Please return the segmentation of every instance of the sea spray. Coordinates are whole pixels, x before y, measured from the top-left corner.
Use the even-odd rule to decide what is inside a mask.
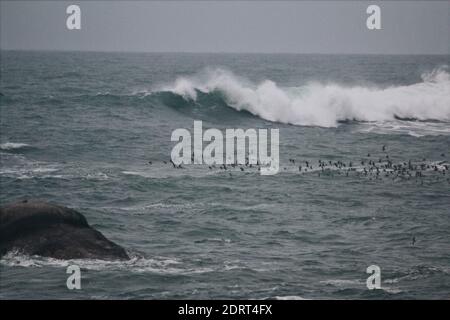
[[[309,126],[336,127],[340,121],[351,120],[372,122],[376,121],[381,122],[402,119],[450,121],[450,78],[446,67],[441,67],[422,75],[422,82],[409,85],[393,86],[382,88],[375,86],[345,86],[334,83],[309,82],[305,85],[297,87],[280,87],[274,81],[266,80],[256,84],[237,76],[231,72],[223,69],[214,69],[189,77],[179,77],[171,84],[158,87],[154,92],[168,91],[181,96],[187,100],[196,100],[199,92],[210,94],[217,92],[222,94],[227,105],[239,111],[244,110],[269,121]]]

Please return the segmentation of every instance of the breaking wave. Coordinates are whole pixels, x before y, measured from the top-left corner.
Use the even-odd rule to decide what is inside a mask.
[[[419,120],[424,121],[431,120],[445,122],[450,121],[450,78],[447,65],[422,75],[422,81],[411,85],[393,86],[384,88],[375,86],[344,86],[339,84],[311,82],[297,87],[281,87],[271,80],[265,80],[259,83],[254,83],[223,69],[211,69],[193,76],[177,78],[173,83],[157,87],[151,93],[171,92],[186,101],[196,101],[205,94],[223,99],[226,105],[239,111],[246,111],[263,119],[276,122],[308,126],[335,127],[342,121],[383,122],[401,120]]]

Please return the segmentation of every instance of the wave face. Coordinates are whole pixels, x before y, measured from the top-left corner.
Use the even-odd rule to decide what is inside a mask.
[[[200,93],[207,94],[221,93],[227,105],[239,111],[245,110],[257,116],[269,121],[308,126],[336,127],[340,121],[346,121],[351,120],[369,122],[381,122],[402,119],[450,121],[450,76],[445,66],[422,75],[422,82],[401,86],[393,86],[385,88],[364,86],[345,86],[333,83],[310,82],[305,85],[297,87],[280,87],[274,81],[266,80],[256,84],[237,76],[231,72],[223,69],[208,70],[195,76],[178,78],[172,84],[160,86],[155,91],[171,92],[181,96],[186,100],[197,100]]]

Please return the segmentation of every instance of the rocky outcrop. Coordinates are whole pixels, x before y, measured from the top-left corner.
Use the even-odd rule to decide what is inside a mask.
[[[120,246],[109,240],[98,231],[91,227],[84,216],[73,209],[41,201],[23,201],[10,204],[0,208],[0,256],[11,250],[16,250],[24,254],[35,255],[60,259],[81,259],[124,260],[129,258],[125,250]]]

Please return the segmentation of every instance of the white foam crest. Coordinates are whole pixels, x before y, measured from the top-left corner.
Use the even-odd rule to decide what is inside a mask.
[[[164,257],[144,258],[130,253],[131,259],[123,261],[118,260],[114,261],[110,261],[95,259],[77,259],[63,260],[52,258],[37,256],[30,256],[14,250],[7,253],[0,259],[0,265],[11,267],[33,267],[37,268],[48,267],[65,268],[71,265],[77,265],[81,268],[89,270],[100,271],[117,271],[124,270],[139,273],[148,272],[160,274],[166,274],[185,275],[212,272],[213,268],[203,267],[198,268],[191,266],[185,266],[182,262],[177,259],[168,257]]]
[[[309,300],[300,296],[293,295],[289,295],[287,296],[275,296],[274,299],[277,300]]]
[[[408,121],[392,120],[394,121],[374,122],[362,124],[356,131],[357,132],[369,133],[386,134],[398,133],[396,134],[405,134],[410,135],[416,137],[431,136],[446,135],[450,135],[450,125],[445,122],[428,122]]]
[[[18,143],[10,142],[7,142],[0,144],[0,149],[3,150],[9,150],[20,149],[25,147],[29,147],[29,145],[25,143]]]
[[[394,120],[398,117],[403,118],[412,118],[420,120],[431,120],[450,121],[450,77],[445,66],[422,75],[423,81],[415,84],[400,86],[393,86],[385,88],[362,86],[344,86],[332,83],[327,84],[311,82],[303,86],[284,88],[269,79],[256,84],[241,78],[228,71],[222,69],[208,70],[203,73],[189,77],[180,77],[172,84],[159,87],[157,91],[169,91],[182,96],[186,99],[196,100],[198,91],[209,93],[217,91],[222,93],[227,103],[236,110],[245,110],[266,120],[277,122],[311,126],[336,127],[339,121],[351,120],[384,122]]]

